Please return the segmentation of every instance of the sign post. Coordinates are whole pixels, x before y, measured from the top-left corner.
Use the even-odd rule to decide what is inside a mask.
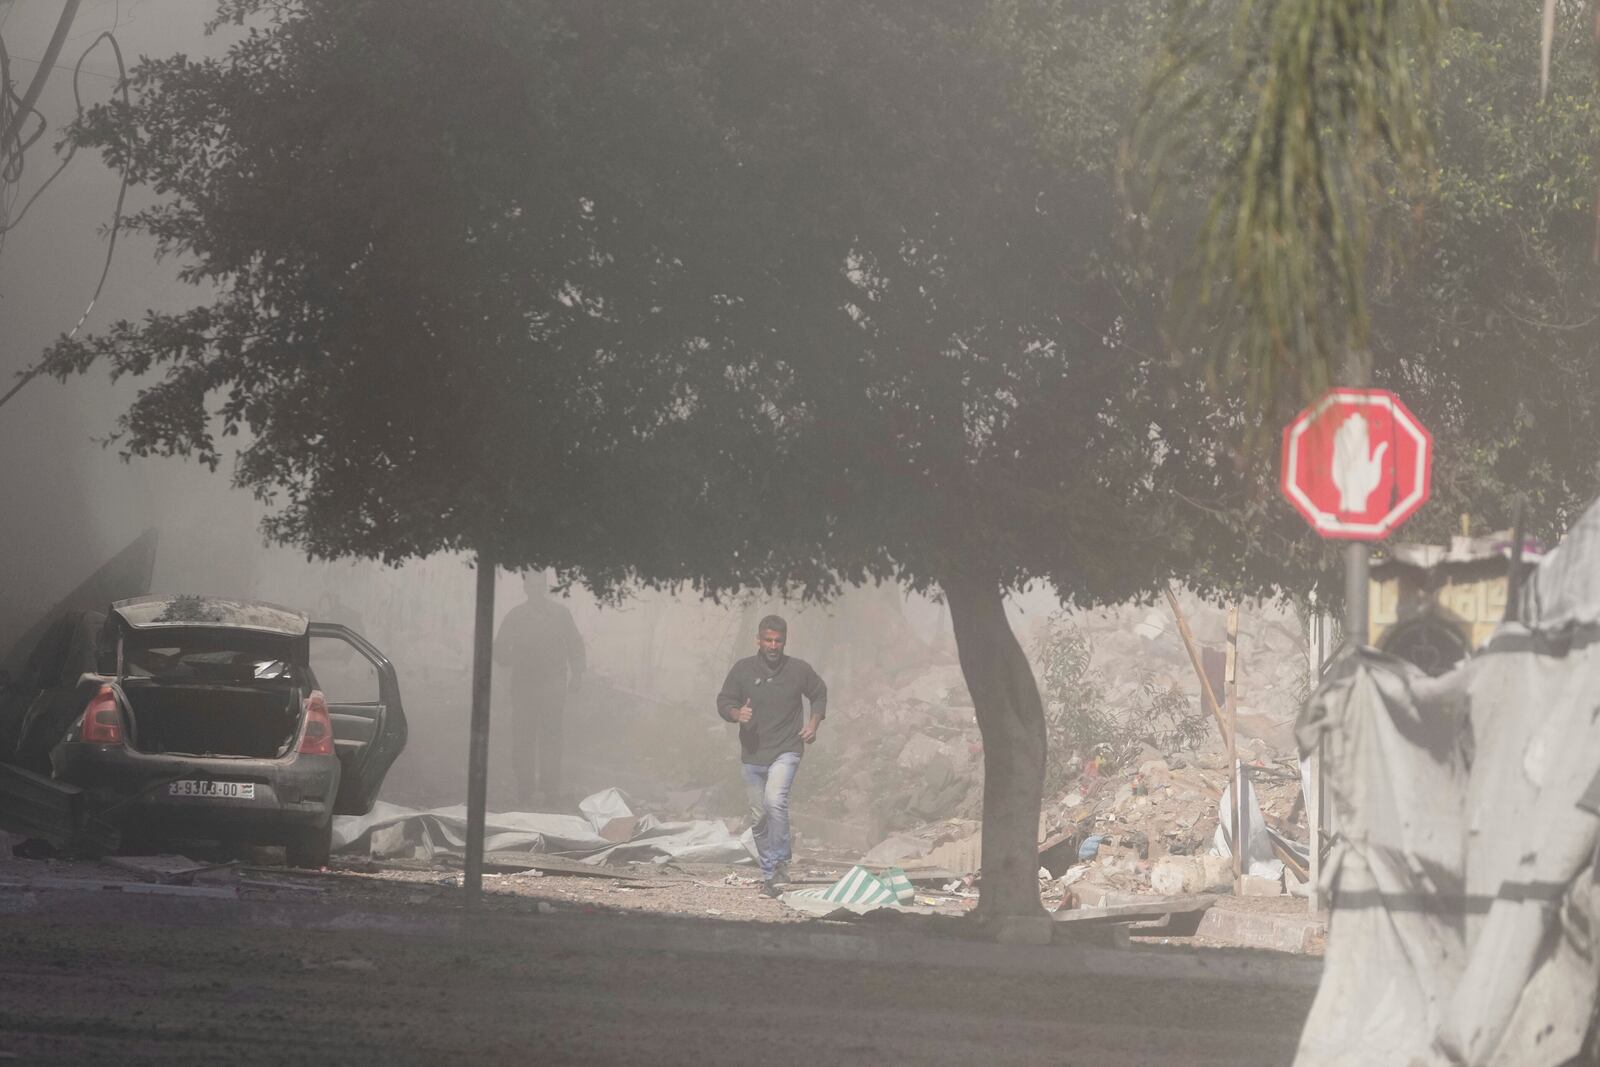
[[[1346,642],[1359,646],[1368,642],[1368,543],[1388,536],[1427,501],[1431,486],[1432,436],[1393,392],[1378,389],[1335,388],[1300,412],[1283,432],[1281,489],[1287,499],[1322,537],[1350,541],[1346,549]],[[1319,910],[1321,804],[1319,755],[1312,753],[1312,797],[1307,798],[1310,829],[1311,909]]]

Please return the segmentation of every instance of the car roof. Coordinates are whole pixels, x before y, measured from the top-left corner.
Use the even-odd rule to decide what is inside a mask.
[[[151,595],[119,601],[112,604],[111,611],[124,624],[133,630],[148,630],[178,627],[236,629],[298,637],[307,634],[309,621],[306,615],[295,610],[266,602],[233,598],[186,595]]]

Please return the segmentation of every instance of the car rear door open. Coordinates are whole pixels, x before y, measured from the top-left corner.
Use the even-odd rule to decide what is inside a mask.
[[[407,731],[396,672],[388,659],[363,637],[341,624],[313,622],[309,628],[313,670],[324,693],[333,726],[336,750],[341,762],[341,778],[334,814],[358,815],[370,812],[387,772],[404,747]]]

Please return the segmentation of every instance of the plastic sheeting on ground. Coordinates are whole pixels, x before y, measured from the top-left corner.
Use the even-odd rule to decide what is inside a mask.
[[[718,819],[668,823],[648,814],[639,818],[632,838],[619,844],[601,836],[600,831],[612,819],[633,817],[626,798],[618,789],[607,789],[583,800],[579,816],[548,813],[486,813],[485,851],[523,851],[575,858],[587,863],[621,863],[629,861],[731,863],[751,862],[756,856],[747,830],[742,837],[733,834]],[[364,852],[376,858],[413,858],[430,860],[439,854],[462,855],[466,847],[466,809],[463,804],[423,811],[379,801],[368,815],[334,818],[333,847],[336,852]]]
[[[1346,656],[1330,671],[1302,714],[1297,730],[1303,751],[1323,740],[1325,777],[1341,834],[1325,873],[1333,904],[1324,974],[1294,1061],[1301,1067],[1368,1064],[1556,1067],[1584,1052],[1600,984],[1600,900],[1592,868],[1600,825],[1589,790],[1600,774],[1600,552],[1600,511],[1597,504],[1535,573],[1521,623],[1500,626],[1486,648],[1451,673],[1433,680],[1409,665],[1366,648]]]

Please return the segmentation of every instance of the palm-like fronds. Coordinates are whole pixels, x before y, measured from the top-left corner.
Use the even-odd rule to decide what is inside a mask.
[[[1315,394],[1335,380],[1360,377],[1369,328],[1365,276],[1377,210],[1417,193],[1430,170],[1431,148],[1427,122],[1430,73],[1445,0],[1233,0],[1234,28],[1220,56],[1182,44],[1169,50],[1172,61],[1162,74],[1168,87],[1182,80],[1182,65],[1203,62],[1232,64],[1233,76],[1221,82],[1236,101],[1219,106],[1171,108],[1153,95],[1144,115],[1142,140],[1158,150],[1148,158],[1158,184],[1174,170],[1173,147],[1184,142],[1161,127],[1194,111],[1225,115],[1224,128],[1188,134],[1224,138],[1230,148],[1209,195],[1189,302],[1208,326],[1207,352],[1212,379],[1242,387],[1256,415]],[[1202,0],[1177,0],[1174,33],[1183,35],[1222,13]]]

